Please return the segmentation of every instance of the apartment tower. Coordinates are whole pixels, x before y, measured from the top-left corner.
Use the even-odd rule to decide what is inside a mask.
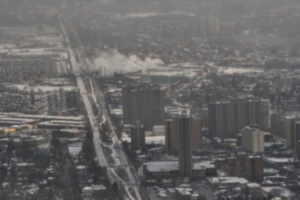
[[[254,152],[252,153],[264,152],[264,132],[256,128],[248,127],[248,126],[241,130],[242,140],[242,148],[249,151]]]
[[[228,170],[228,176],[236,176],[245,178],[250,181],[253,182],[261,182],[263,179],[264,160],[261,155],[248,155],[245,153],[241,152],[236,155],[236,156],[228,158],[227,160],[228,164],[227,168]]]
[[[171,119],[167,119],[165,125],[165,139],[166,151],[169,153],[178,153],[179,149],[179,119],[177,118],[173,118]],[[200,150],[202,146],[201,120],[197,119],[191,119],[191,125],[192,133],[191,131],[192,143],[191,141],[192,150]]]
[[[238,132],[243,128],[250,125],[254,124],[258,125],[258,128],[263,130],[270,128],[270,104],[269,100],[253,98],[242,99],[232,100],[228,102],[218,102],[209,104],[209,130],[211,137],[235,137]]]
[[[191,148],[192,142],[192,130],[191,115],[189,110],[185,110],[180,112],[179,112],[178,116],[179,128],[179,165],[180,175],[184,177],[190,177],[192,173],[192,146]]]
[[[132,125],[130,130],[131,132],[131,149],[135,151],[136,150],[142,149],[145,148],[145,130],[143,125],[138,121],[134,124],[136,125]]]
[[[298,117],[294,118],[290,118],[285,120],[285,129],[286,143],[287,147],[289,147],[295,150],[299,157],[300,157],[300,118]]]
[[[164,93],[160,86],[155,84],[138,83],[134,84],[131,84],[123,87],[122,91],[123,99],[123,124],[132,124],[136,122],[136,121],[140,121],[144,126],[146,130],[152,130],[153,125],[164,125],[165,120],[164,115]]]

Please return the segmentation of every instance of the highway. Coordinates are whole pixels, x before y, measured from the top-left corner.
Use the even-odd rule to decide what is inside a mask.
[[[101,167],[107,168],[107,174],[111,184],[117,182],[120,186],[124,188],[125,193],[124,195],[128,198],[126,199],[135,200],[149,199],[146,190],[140,186],[140,182],[137,174],[133,166],[129,164],[126,156],[125,156],[121,141],[118,138],[116,134],[115,129],[106,109],[105,102],[103,95],[99,88],[98,89],[97,84],[94,80],[90,79],[90,83],[92,91],[90,94],[86,89],[86,86],[80,73],[85,70],[85,65],[90,62],[80,60],[80,63],[76,62],[74,50],[70,48],[70,43],[68,35],[63,23],[60,14],[59,18],[62,31],[65,41],[67,45],[67,49],[71,66],[72,67],[71,71],[76,77],[77,86],[79,90],[81,96],[86,110],[86,114],[91,126],[93,137],[93,141],[98,162]],[[99,111],[101,111],[103,115],[103,119],[106,119],[112,133],[111,135],[113,143],[110,147],[113,152],[111,155],[114,160],[116,165],[109,165],[103,152],[101,144],[103,144],[101,140],[100,133],[98,126],[99,125],[93,112],[92,106],[88,96],[93,96]],[[128,177],[129,181],[127,182],[120,178],[115,171],[116,166],[124,169]],[[133,191],[135,197],[134,198],[131,191]],[[84,56],[80,57],[84,59]]]
[[[148,199],[148,196],[143,188],[140,187],[141,184],[138,177],[137,173],[134,168],[128,161],[123,149],[122,142],[119,140],[115,131],[115,128],[106,109],[104,97],[101,91],[102,90],[99,90],[97,86],[93,88],[94,91],[96,87],[96,92],[98,100],[99,100],[102,112],[106,119],[112,133],[111,135],[112,143],[111,147],[112,147],[113,154],[116,154],[120,164],[118,167],[124,168],[126,172],[129,179],[129,183],[128,183],[132,188],[134,191],[136,198],[140,200],[143,199]],[[143,194],[143,198],[141,197],[140,190],[142,190]],[[92,82],[94,83],[97,81],[93,80]]]
[[[100,137],[100,133],[98,128],[98,124],[95,121],[95,117],[93,113],[92,107],[88,98],[87,92],[83,81],[81,77],[79,76],[76,77],[77,85],[77,86],[80,91],[81,96],[85,106],[87,115],[88,118],[93,131],[93,139],[95,147],[97,158],[101,167],[107,167],[107,163],[102,149],[100,144],[101,142]]]

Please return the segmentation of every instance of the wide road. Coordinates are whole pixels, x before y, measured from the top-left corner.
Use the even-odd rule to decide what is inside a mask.
[[[85,70],[85,65],[89,62],[80,60],[78,64],[77,60],[76,62],[74,50],[70,48],[70,43],[68,35],[65,27],[61,19],[61,14],[59,18],[62,31],[67,47],[68,54],[71,66],[71,71],[76,77],[77,86],[81,95],[86,111],[87,116],[92,130],[94,146],[98,161],[100,166],[107,168],[107,174],[109,179],[111,183],[116,182],[125,189],[125,195],[128,199],[135,200],[135,199],[140,200],[144,199],[146,200],[148,196],[144,189],[140,185],[139,179],[136,172],[134,168],[128,164],[128,160],[123,151],[123,148],[120,141],[119,141],[115,132],[115,129],[107,112],[102,92],[96,86],[97,90],[96,92],[93,86],[98,84],[94,84],[90,81],[92,89],[91,93],[87,92],[83,79],[80,73]],[[96,116],[94,115],[91,103],[88,97],[90,95],[94,96],[96,95],[99,100],[100,106],[98,104],[98,108],[103,114],[107,120],[110,128],[112,132],[112,138],[113,144],[116,148],[114,154],[117,154],[114,159],[119,158],[120,162],[118,168],[123,168],[125,171],[129,179],[128,183],[122,179],[115,173],[114,166],[109,166],[108,164],[101,145],[102,143],[98,127],[98,123],[96,120]],[[140,191],[143,191],[143,197],[142,199]],[[131,192],[132,190],[135,196],[134,198]],[[135,174],[132,173],[135,172]]]
[[[95,117],[93,113],[92,107],[88,98],[88,95],[83,81],[81,77],[79,76],[76,77],[77,85],[77,86],[79,90],[85,106],[88,119],[89,119],[90,125],[92,129],[93,133],[93,139],[96,153],[99,164],[102,167],[107,167],[107,163],[102,149],[100,143],[101,143],[100,138],[100,133],[99,131],[97,122],[95,121]]]
[[[116,133],[115,130],[116,129],[112,122],[110,117],[108,114],[105,103],[104,97],[95,80],[91,81],[91,82],[95,83],[93,89],[95,92],[100,103],[101,108],[102,112],[106,119],[111,131],[111,138],[113,143],[112,146],[116,147],[113,150],[115,154],[117,154],[120,161],[120,165],[118,165],[118,168],[123,168],[126,172],[129,179],[129,181],[128,185],[130,185],[134,191],[136,198],[140,200],[143,199],[148,199],[148,197],[147,193],[145,189],[141,187],[141,184],[137,173],[133,166],[129,163],[123,149],[122,143],[118,138]],[[140,191],[142,191],[143,198],[142,199],[141,195]]]

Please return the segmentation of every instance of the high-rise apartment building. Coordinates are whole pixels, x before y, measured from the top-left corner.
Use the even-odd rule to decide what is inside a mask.
[[[195,30],[196,34],[200,34],[203,35],[212,33],[216,33],[219,32],[220,28],[219,18],[213,17],[196,17],[195,20]]]
[[[138,120],[135,124],[136,125],[132,125],[130,130],[131,132],[131,149],[133,150],[137,150],[145,148],[145,130],[143,124],[142,126]]]
[[[262,156],[258,155],[248,155],[245,153],[238,153],[235,157],[231,157],[227,159],[228,165],[228,175],[231,176],[236,176],[245,178],[249,181],[254,182],[260,182],[264,179],[263,178],[264,160]]]
[[[270,104],[269,100],[253,98],[248,98],[246,99],[242,99],[232,100],[228,102],[221,102],[213,103],[209,104],[209,132],[212,137],[230,137],[234,136],[243,128],[250,125],[254,124],[258,125],[258,128],[263,130],[270,128]]]
[[[285,120],[285,126],[286,144],[289,148],[290,147],[295,150],[299,157],[300,157],[300,122],[300,118],[290,118]]]
[[[179,146],[179,124],[177,119],[167,119],[165,123],[165,143],[166,151],[170,153],[171,152],[176,153],[174,152],[178,152]]]
[[[242,148],[243,148],[254,153],[260,152],[264,152],[264,132],[256,128],[248,127],[248,126],[241,130],[242,140]]]
[[[290,118],[285,120],[285,130],[286,140],[287,146],[293,148],[294,150],[297,146],[297,141],[300,140],[300,119],[298,118]]]
[[[164,125],[165,120],[164,113],[164,93],[162,89],[161,89],[159,85],[142,83],[134,84],[128,85],[123,87],[122,91],[123,99],[123,124],[132,124],[136,121],[140,121],[144,126],[146,130],[152,130],[153,125]]]
[[[192,173],[192,166],[193,168],[192,159],[192,128],[191,115],[189,110],[183,110],[185,111],[181,111],[178,115],[179,129],[179,165],[180,175],[184,177],[190,177]]]
[[[178,118],[175,118],[171,119],[167,119],[165,125],[165,139],[166,151],[170,153],[177,153],[179,149],[179,120]],[[192,150],[197,150],[201,149],[202,145],[201,122],[201,120],[197,119],[191,119],[191,130],[192,130],[191,134],[192,140],[191,144],[192,146]]]
[[[199,119],[192,119],[191,124],[192,122],[192,150],[200,150],[202,147],[202,131],[201,120]]]

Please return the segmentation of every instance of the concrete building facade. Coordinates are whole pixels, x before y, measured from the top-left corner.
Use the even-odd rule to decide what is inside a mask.
[[[220,25],[219,18],[213,17],[197,17],[195,23],[195,28],[196,34],[206,35],[207,34],[218,33],[220,30]]]
[[[168,119],[166,120],[165,131],[165,139],[166,151],[169,153],[177,153],[179,149],[179,122],[178,118],[174,118],[172,119]],[[202,128],[200,119],[191,119],[191,127],[192,133],[191,131],[192,143],[191,141],[192,150],[200,150],[202,147],[202,135],[201,128]]]
[[[228,102],[218,102],[209,104],[209,129],[211,137],[235,137],[238,132],[243,128],[252,124],[256,124],[261,129],[270,129],[270,104],[269,100],[250,98],[246,99],[242,99],[232,100]]]
[[[232,157],[227,159],[228,165],[228,171],[227,171],[229,176],[236,176],[245,178],[249,181],[256,182],[260,182],[264,179],[263,178],[264,160],[262,156],[258,155],[248,155],[245,153],[239,153],[234,157]]]
[[[162,89],[161,89],[159,85],[149,84],[143,84],[140,83],[128,85],[123,87],[122,91],[123,99],[123,124],[132,124],[136,122],[136,121],[140,121],[144,126],[146,130],[152,130],[153,125],[164,125],[165,120],[164,113],[164,93]]]
[[[178,116],[179,128],[179,165],[180,175],[184,177],[191,177],[192,173],[192,128],[191,115],[189,110],[186,110],[179,112]]]
[[[264,132],[258,129],[249,127],[245,127],[241,132],[242,138],[242,148],[243,148],[254,153],[260,152],[264,152]]]
[[[135,151],[136,150],[142,149],[145,148],[145,129],[143,125],[138,121],[134,124],[136,125],[132,125],[130,130],[131,132],[131,149]]]
[[[285,129],[286,143],[287,147],[289,147],[293,149],[297,152],[298,155],[300,155],[300,118],[290,118],[285,120]]]

